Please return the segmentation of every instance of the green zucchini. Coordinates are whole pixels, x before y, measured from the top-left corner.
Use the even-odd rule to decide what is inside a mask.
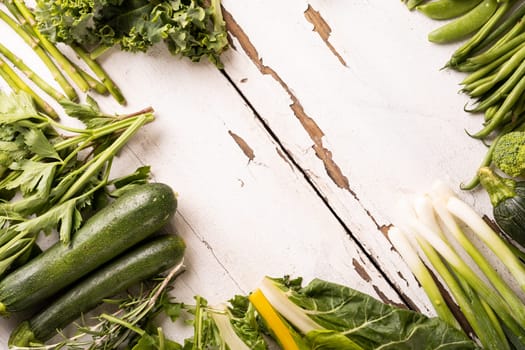
[[[103,299],[113,296],[182,262],[185,248],[185,244],[180,237],[173,235],[162,235],[128,252],[91,273],[62,294],[58,299],[30,319],[21,323],[11,334],[9,341],[9,346],[27,346],[31,343],[43,343],[56,335],[58,330],[63,328],[85,313],[102,303]]]
[[[514,179],[501,177],[493,172],[490,168],[485,167],[478,170],[480,182],[488,194],[493,206],[493,213],[494,219],[500,229],[504,232],[517,243],[525,248],[525,181],[516,182]]]
[[[58,242],[38,256],[19,268],[10,273],[0,281],[0,313],[6,314],[10,312],[24,310],[38,305],[58,291],[82,277],[160,229],[167,223],[175,211],[177,202],[173,191],[168,185],[157,183],[147,183],[131,189],[113,202],[93,215],[73,236],[69,244]]]

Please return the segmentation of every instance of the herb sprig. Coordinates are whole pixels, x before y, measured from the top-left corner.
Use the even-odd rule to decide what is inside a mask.
[[[109,180],[112,162],[115,156],[139,130],[143,125],[154,120],[153,110],[148,109],[126,116],[114,116],[103,114],[93,100],[88,99],[89,105],[80,105],[70,102],[64,105],[66,112],[84,123],[86,128],[75,128],[67,126],[37,111],[31,97],[24,93],[8,95],[0,91],[0,229],[2,233],[0,241],[0,274],[7,270],[12,263],[33,245],[35,239],[41,230],[47,233],[57,229],[61,240],[67,244],[72,233],[79,228],[83,219],[90,209],[95,207],[101,197],[108,196],[110,185],[122,191],[122,187],[138,182],[145,182],[149,175],[149,168],[145,167],[123,179]]]

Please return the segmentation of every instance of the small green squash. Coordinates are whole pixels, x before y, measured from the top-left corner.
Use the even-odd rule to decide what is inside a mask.
[[[489,195],[493,208],[493,213],[494,219],[500,229],[517,243],[525,248],[525,181],[518,181],[508,178],[503,178],[493,172],[490,168],[484,167],[479,170],[480,182]]]

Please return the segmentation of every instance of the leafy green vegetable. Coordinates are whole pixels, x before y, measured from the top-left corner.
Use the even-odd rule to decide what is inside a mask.
[[[184,348],[194,350],[207,349],[224,348],[239,350],[265,350],[269,348],[263,337],[263,331],[256,317],[255,309],[245,296],[236,296],[231,300],[229,305],[223,304],[216,306],[210,306],[206,299],[196,295],[195,299],[196,303],[191,307],[185,306],[194,316],[192,321],[193,325],[194,333],[193,337],[186,339]]]
[[[144,52],[157,43],[164,42],[173,54],[187,57],[193,61],[198,61],[204,56],[220,67],[220,55],[226,48],[228,43],[219,0],[213,0],[208,7],[202,0],[155,1],[143,0],[124,1],[118,0],[85,0],[79,1],[63,0],[59,1],[49,0],[38,0],[35,12],[40,31],[52,41],[78,45],[98,51],[104,51],[107,47],[119,46],[122,50],[134,52]],[[95,51],[94,56],[99,55]]]
[[[153,120],[153,112],[149,109],[127,116],[112,116],[101,113],[93,100],[88,100],[90,106],[81,106],[67,101],[66,110],[86,124],[86,128],[80,129],[68,127],[37,111],[30,97],[24,93],[8,95],[0,91],[0,228],[3,232],[0,242],[0,250],[12,246],[17,242],[31,244],[40,231],[48,233],[58,229],[61,241],[68,242],[70,235],[78,229],[84,216],[93,205],[94,200],[101,204],[101,196],[107,196],[111,185],[117,192],[116,197],[129,186],[146,181],[149,175],[149,167],[139,168],[135,173],[110,181],[109,176],[113,158],[134,134],[146,123]],[[0,273],[6,270],[9,264],[0,264]],[[0,261],[13,261],[6,254]],[[61,131],[66,131],[68,136],[60,135]],[[17,244],[20,250],[26,246]],[[18,192],[20,196],[13,197]],[[10,249],[13,254],[18,253]]]
[[[314,348],[331,349],[415,349],[474,349],[478,347],[465,334],[437,318],[430,318],[420,313],[383,303],[365,294],[345,286],[314,278],[308,285],[303,287],[301,279],[280,278],[278,279],[266,277],[262,283],[260,288],[275,309],[304,335],[307,339],[319,341]],[[341,334],[350,340],[342,339]]]

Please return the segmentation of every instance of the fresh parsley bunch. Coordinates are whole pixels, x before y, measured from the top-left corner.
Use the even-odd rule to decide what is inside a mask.
[[[58,231],[61,241],[68,243],[70,237],[80,226],[84,217],[110,197],[117,196],[129,186],[147,181],[149,176],[149,167],[138,168],[136,172],[117,179],[109,179],[113,158],[145,124],[154,120],[153,111],[149,109],[129,115],[115,116],[102,113],[92,99],[88,99],[89,104],[81,105],[66,101],[63,106],[67,114],[85,124],[85,128],[72,128],[37,111],[32,98],[25,93],[9,94],[0,91],[0,275],[32,248],[36,238],[40,232]]]
[[[40,31],[52,41],[78,45],[92,50],[92,56],[96,57],[110,47],[119,46],[122,50],[134,52],[144,52],[157,43],[163,41],[174,55],[181,55],[197,62],[204,56],[220,68],[220,55],[226,48],[228,44],[226,30],[221,11],[220,0],[212,0],[209,5],[200,0],[177,0],[171,1],[149,0],[38,0],[35,12]]]

